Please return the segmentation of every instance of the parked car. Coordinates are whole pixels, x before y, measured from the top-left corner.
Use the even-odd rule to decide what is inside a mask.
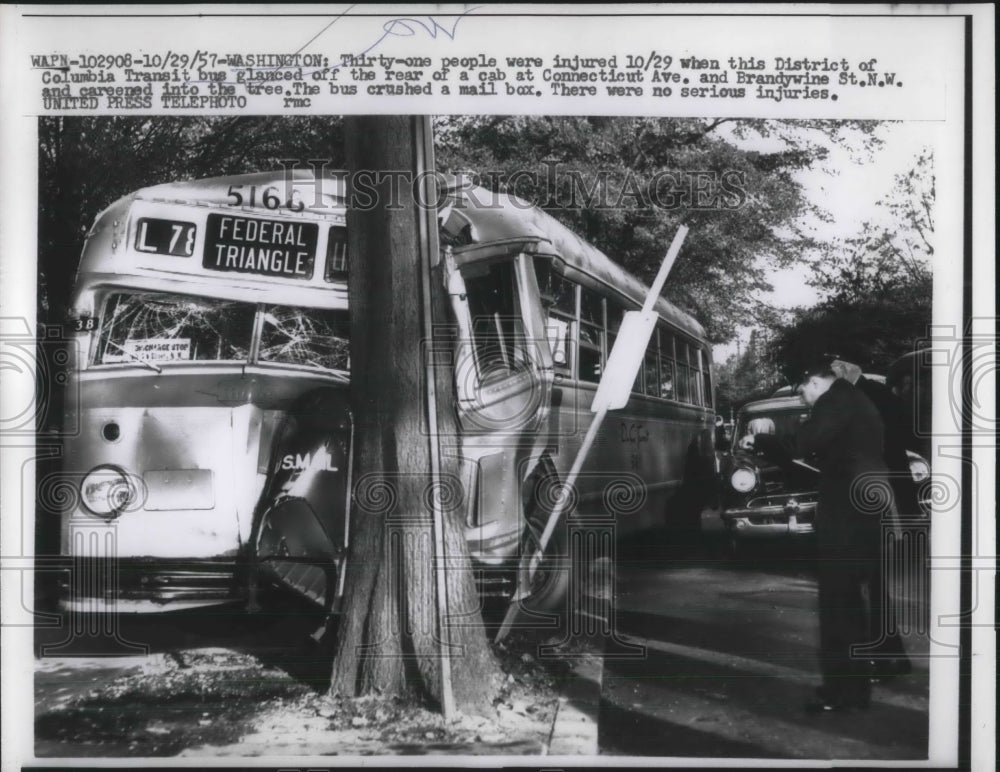
[[[800,424],[809,417],[809,408],[799,395],[785,395],[748,403],[738,412],[731,447],[722,464],[722,515],[731,548],[736,551],[741,543],[752,540],[769,540],[807,536],[813,533],[817,500],[818,470],[808,464],[808,460],[768,457],[759,452],[741,450],[738,446],[739,439],[748,434],[767,433],[783,436],[794,435]],[[929,463],[916,453],[908,452],[910,472],[915,482],[920,483],[930,477]]]
[[[723,501],[722,516],[732,548],[745,539],[769,539],[813,533],[817,495],[817,476],[815,471],[792,462],[780,463],[757,452],[740,450],[738,446],[739,439],[749,433],[769,433],[781,436],[794,435],[798,425],[808,417],[810,411],[800,396],[790,394],[749,403],[738,412],[730,453],[723,464]]]
[[[924,457],[930,460],[932,452],[932,358],[930,349],[924,349],[911,352],[900,357],[889,366],[885,383],[901,401],[904,409],[911,419],[911,436],[906,440],[909,446]]]

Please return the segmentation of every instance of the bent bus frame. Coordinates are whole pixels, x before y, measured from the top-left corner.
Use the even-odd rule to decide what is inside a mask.
[[[156,185],[121,198],[98,216],[84,247],[73,304],[80,356],[73,371],[77,435],[65,440],[63,476],[77,487],[60,518],[60,551],[75,562],[60,598],[64,607],[83,611],[171,609],[245,600],[258,578],[282,585],[330,609],[340,603],[349,542],[353,433],[348,395],[347,251],[343,178],[279,172]],[[624,311],[642,306],[644,285],[551,217],[512,196],[455,184],[439,216],[442,250],[454,320],[454,373],[467,545],[474,563],[509,577],[491,590],[509,596],[516,559],[544,525],[553,485],[565,476],[591,419],[590,404]],[[627,407],[608,416],[576,487],[575,514],[612,514],[617,532],[679,524],[698,495],[690,494],[713,468],[713,388],[704,333],[696,321],[661,298],[655,304],[659,319]],[[566,591],[565,572],[535,590],[540,607],[555,609]],[[566,521],[551,542],[552,554],[566,554]]]

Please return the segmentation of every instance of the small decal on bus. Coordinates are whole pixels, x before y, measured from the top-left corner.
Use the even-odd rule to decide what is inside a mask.
[[[281,465],[281,470],[298,470],[313,469],[319,471],[335,472],[339,471],[338,467],[333,465],[331,454],[325,450],[320,450],[313,453],[297,454],[287,454],[282,458]]]

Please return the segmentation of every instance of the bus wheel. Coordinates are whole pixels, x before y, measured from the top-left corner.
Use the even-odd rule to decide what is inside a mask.
[[[573,507],[564,512],[551,535],[543,558],[532,579],[529,596],[522,601],[522,606],[530,611],[551,614],[564,611],[569,581],[569,543],[567,523]],[[526,551],[535,551],[558,497],[561,484],[557,472],[549,459],[542,459],[522,485],[522,508],[525,524],[522,539],[522,555]]]

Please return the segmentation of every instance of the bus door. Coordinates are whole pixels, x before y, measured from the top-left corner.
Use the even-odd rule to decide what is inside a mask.
[[[458,323],[459,337],[455,367],[459,412],[463,430],[475,433],[499,433],[507,436],[533,434],[547,417],[552,378],[552,361],[539,302],[537,284],[529,256],[521,252],[514,260],[481,260],[467,262],[459,268],[452,263],[448,276],[451,305]]]
[[[522,525],[521,486],[548,443],[547,430],[552,388],[552,360],[531,256],[523,252],[512,253],[510,244],[462,249],[446,255],[446,274],[450,303],[459,329],[454,362],[463,457],[473,467],[476,510],[469,517],[471,551],[481,557],[514,555]]]

